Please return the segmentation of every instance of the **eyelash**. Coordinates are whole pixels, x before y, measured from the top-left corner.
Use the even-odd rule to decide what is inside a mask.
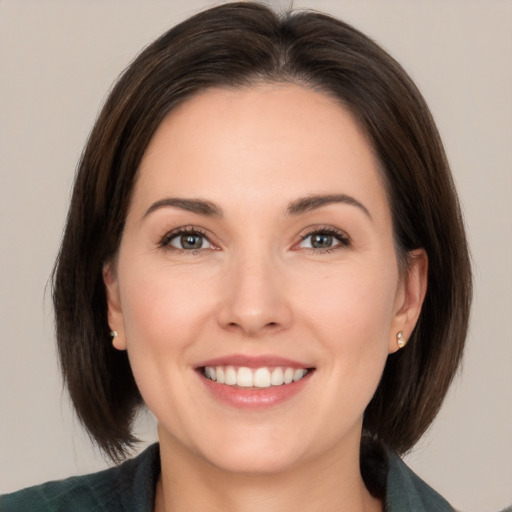
[[[302,242],[308,238],[314,235],[325,235],[333,237],[339,243],[335,246],[323,249],[317,248],[303,248],[310,251],[313,253],[319,253],[321,254],[330,253],[337,250],[345,248],[350,246],[351,242],[350,237],[345,233],[331,226],[327,226],[325,227],[316,227],[312,228],[308,231],[300,236]]]
[[[216,250],[204,229],[193,226],[186,226],[178,228],[167,233],[163,236],[159,242],[158,247],[167,249],[182,254],[195,255],[206,250]],[[323,235],[333,237],[339,244],[325,249],[311,247],[302,248],[310,252],[322,254],[329,253],[350,246],[351,242],[350,238],[343,232],[330,226],[324,227],[314,227],[305,233],[300,235],[300,242],[294,245],[294,250],[300,250],[299,245],[310,237],[317,235]],[[201,247],[196,249],[185,249],[172,246],[170,242],[184,235],[194,235],[206,240],[212,247],[205,248]]]
[[[205,248],[201,247],[197,249],[181,249],[170,244],[173,240],[185,235],[194,235],[206,240],[209,244],[213,245],[209,239],[206,230],[193,226],[186,226],[178,228],[167,233],[163,236],[158,245],[159,248],[164,248],[182,254],[195,255],[206,250],[216,250],[211,248]]]

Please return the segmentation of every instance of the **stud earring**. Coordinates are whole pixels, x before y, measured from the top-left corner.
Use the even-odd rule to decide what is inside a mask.
[[[400,349],[401,349],[405,346],[406,342],[403,335],[403,331],[399,331],[396,336],[397,338],[397,344],[399,348]]]
[[[110,335],[114,338],[118,336],[118,335],[117,331],[113,330],[111,330],[110,333]]]

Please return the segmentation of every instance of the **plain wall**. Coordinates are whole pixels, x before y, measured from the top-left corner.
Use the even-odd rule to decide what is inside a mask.
[[[72,413],[58,373],[50,303],[45,291],[63,228],[75,167],[88,133],[111,84],[142,47],[177,22],[212,3],[203,0],[139,1],[0,0],[0,492],[105,467],[102,457],[93,450]],[[475,512],[492,512],[512,503],[512,2],[495,0],[345,0],[295,2],[295,7],[307,6],[332,13],[356,26],[375,39],[404,65],[425,95],[440,129],[457,183],[468,229],[474,263],[476,293],[464,367],[431,430],[407,459],[410,465],[459,509]],[[151,417],[144,416],[138,427],[147,443],[156,437]],[[274,3],[286,7],[288,2]]]

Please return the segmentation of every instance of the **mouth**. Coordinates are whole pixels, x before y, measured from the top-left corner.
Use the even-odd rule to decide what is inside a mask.
[[[239,354],[234,354],[201,362],[195,369],[209,394],[217,401],[239,409],[261,411],[271,408],[292,399],[302,391],[312,381],[311,376],[317,369],[306,363],[271,355],[251,356]]]
[[[301,380],[314,370],[313,368],[296,368],[289,366],[282,366],[272,367],[264,366],[253,368],[245,366],[217,365],[219,366],[204,366],[199,369],[202,374],[205,378],[217,383],[239,388],[244,388],[263,389],[272,387],[285,386]]]

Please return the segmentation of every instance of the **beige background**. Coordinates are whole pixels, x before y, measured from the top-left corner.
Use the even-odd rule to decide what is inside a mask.
[[[143,46],[179,20],[212,3],[205,1],[140,1],[0,0],[0,475],[0,492],[103,467],[105,463],[92,449],[70,410],[66,394],[62,392],[55,355],[51,309],[44,292],[61,235],[74,169],[90,127],[113,80]],[[457,507],[472,512],[495,511],[512,502],[512,1],[501,0],[365,0],[294,2],[330,12],[364,30],[390,51],[410,72],[429,102],[444,140],[462,200],[474,258],[476,295],[464,369],[430,432],[408,459],[413,468]],[[152,420],[144,417],[139,427],[146,440],[154,439]]]

